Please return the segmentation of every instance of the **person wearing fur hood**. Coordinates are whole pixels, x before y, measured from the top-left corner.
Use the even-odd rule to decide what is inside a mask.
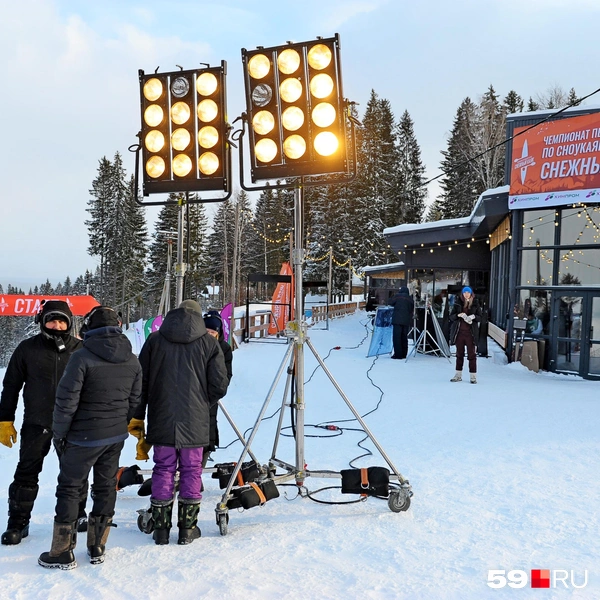
[[[456,345],[456,372],[451,381],[456,382],[462,381],[462,373],[466,351],[470,376],[470,383],[477,384],[477,341],[479,337],[479,324],[482,313],[479,303],[469,286],[464,286],[460,295],[456,299],[449,317],[451,324],[450,345]]]

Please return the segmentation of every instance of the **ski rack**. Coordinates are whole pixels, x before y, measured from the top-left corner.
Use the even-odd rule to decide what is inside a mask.
[[[341,472],[326,470],[310,470],[296,466],[277,458],[277,449],[282,427],[285,408],[288,407],[298,415],[299,408],[297,403],[288,402],[288,395],[290,391],[296,358],[294,351],[301,345],[307,345],[321,367],[356,419],[388,465],[391,471],[390,480],[398,482],[399,486],[389,491],[388,506],[392,512],[402,512],[408,510],[413,493],[409,481],[401,475],[331,373],[307,336],[307,324],[301,321],[292,321],[287,324],[286,334],[293,343],[289,345],[273,381],[248,439],[237,462],[221,500],[215,508],[216,520],[221,535],[227,535],[229,519],[227,501],[233,497],[232,490],[236,484],[237,476],[246,455],[250,453],[250,448],[283,373],[287,365],[287,375],[276,434],[271,457],[263,480],[269,479],[278,484],[295,479],[298,488],[303,488],[304,478],[311,477],[337,479],[342,477]],[[302,435],[296,435],[296,455],[304,458],[304,438],[302,430]],[[277,467],[283,469],[286,473],[276,474]]]

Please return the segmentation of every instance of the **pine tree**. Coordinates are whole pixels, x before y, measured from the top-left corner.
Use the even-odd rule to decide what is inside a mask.
[[[433,208],[434,212],[430,212],[431,217],[440,215],[445,220],[469,215],[477,198],[478,190],[477,176],[471,159],[475,154],[469,131],[475,122],[477,109],[474,103],[467,96],[458,108],[448,142],[447,150],[442,151],[443,159],[441,163],[441,169],[444,175],[440,183],[442,193],[435,203]]]
[[[574,88],[572,87],[569,91],[569,93],[567,99],[567,105],[570,106],[577,106],[580,104],[579,99],[576,93]]]
[[[504,105],[507,114],[523,112],[524,104],[524,100],[518,95],[516,91],[512,90],[507,94],[504,100]]]
[[[198,299],[210,282],[208,274],[208,257],[207,253],[209,224],[204,203],[189,203],[186,208],[186,238],[185,261],[188,265],[188,270],[186,274],[186,298]],[[197,199],[195,193],[189,199]]]
[[[540,110],[540,105],[530,97],[527,106],[527,110],[528,112],[532,112]]]
[[[390,216],[385,219],[386,226],[391,226],[403,223],[420,223],[426,206],[425,201],[427,194],[427,190],[424,186],[425,178],[425,167],[422,162],[420,149],[415,136],[413,122],[408,111],[404,111],[396,128],[396,146],[398,157],[399,176],[398,180],[398,192],[402,201],[400,213],[396,213],[394,203],[389,207]],[[398,202],[395,197],[393,203]]]

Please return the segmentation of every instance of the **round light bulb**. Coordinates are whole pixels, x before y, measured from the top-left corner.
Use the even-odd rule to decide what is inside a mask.
[[[317,70],[321,70],[327,67],[331,63],[332,57],[332,53],[329,47],[323,44],[317,44],[308,51],[308,62],[311,67]]]
[[[171,108],[171,118],[174,123],[178,125],[182,125],[188,121],[191,115],[190,107],[187,103],[179,101],[175,103]]]
[[[283,145],[284,152],[287,157],[293,159],[297,159],[301,157],[305,154],[306,150],[306,142],[304,138],[300,135],[294,134],[285,139]]]
[[[272,87],[268,85],[263,83],[258,85],[254,88],[252,92],[251,97],[253,104],[261,108],[267,105],[271,102],[273,96],[273,92]]]
[[[148,126],[153,127],[157,127],[163,121],[164,115],[163,109],[159,106],[155,104],[148,106],[144,112],[144,121]]]
[[[179,128],[172,132],[171,139],[171,144],[174,149],[178,151],[182,151],[186,149],[189,145],[191,141],[191,136],[187,129]]]
[[[282,123],[285,129],[291,131],[295,131],[299,129],[304,123],[305,118],[304,113],[298,106],[292,106],[285,109],[282,114]]]
[[[277,147],[276,143],[272,140],[268,138],[263,138],[256,143],[255,148],[255,155],[258,160],[265,163],[271,162],[277,155]]]
[[[325,102],[321,102],[314,107],[312,111],[312,119],[314,123],[318,126],[323,128],[328,127],[335,121],[336,115],[336,111],[334,107],[329,103]]]
[[[188,175],[191,171],[192,167],[192,162],[191,158],[187,155],[183,154],[177,154],[173,159],[173,172],[176,176],[180,177],[184,177]]]
[[[215,92],[218,86],[218,82],[216,76],[212,73],[202,73],[197,79],[196,83],[196,87],[197,91],[200,95],[206,96],[210,96]]]
[[[163,91],[163,84],[159,79],[155,78],[151,78],[144,83],[143,90],[143,94],[146,99],[152,102],[157,100],[162,95]]]
[[[163,133],[157,130],[152,130],[148,132],[145,138],[145,146],[148,151],[153,153],[158,152],[164,147],[165,143],[165,139]]]
[[[327,97],[333,92],[334,86],[333,79],[327,74],[321,73],[312,78],[310,84],[310,90],[313,96],[317,98],[322,99]]]
[[[314,142],[314,147],[317,153],[322,156],[330,156],[336,152],[338,148],[339,144],[338,138],[331,132],[320,132],[316,137],[315,135]]]
[[[217,103],[210,99],[206,99],[201,101],[198,105],[197,111],[198,117],[202,122],[211,122],[217,117],[218,113],[218,108]]]
[[[263,110],[256,113],[253,118],[252,123],[253,128],[256,133],[260,135],[265,135],[272,131],[275,125],[274,117],[272,113],[265,110]]]
[[[302,83],[298,79],[294,78],[286,78],[280,85],[280,96],[285,102],[292,103],[298,100],[302,93]]]
[[[257,54],[252,57],[248,62],[248,71],[251,77],[255,79],[261,79],[265,77],[270,71],[270,62],[268,58],[263,54]]]
[[[291,74],[295,72],[298,68],[300,64],[300,56],[296,50],[288,48],[283,51],[279,55],[277,59],[279,69],[282,73],[287,74]]]
[[[210,148],[214,147],[217,143],[219,139],[219,135],[217,129],[212,126],[205,126],[200,129],[198,133],[198,142],[201,147],[206,148]]]
[[[153,178],[157,178],[161,176],[165,171],[166,167],[165,162],[162,157],[156,156],[152,156],[146,163],[146,171],[149,176]]]
[[[219,166],[219,160],[217,156],[212,152],[204,152],[200,157],[198,161],[198,166],[201,173],[205,175],[212,175],[218,170]]]

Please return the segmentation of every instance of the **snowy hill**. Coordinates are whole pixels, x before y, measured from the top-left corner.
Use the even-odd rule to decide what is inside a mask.
[[[200,520],[202,538],[189,546],[178,546],[173,531],[170,546],[158,546],[136,527],[137,509],[148,506],[148,499],[138,497],[134,486],[118,494],[116,522],[108,541],[106,563],[96,567],[88,563],[83,535],[75,552],[79,568],[66,572],[45,571],[36,564],[40,553],[50,548],[57,465],[55,454],[48,456],[28,538],[16,547],[0,547],[0,599],[147,599],[365,599],[600,598],[599,455],[600,408],[598,383],[571,377],[529,372],[519,364],[503,365],[479,358],[479,384],[449,383],[455,365],[444,358],[418,355],[405,361],[367,358],[369,320],[364,313],[331,321],[329,331],[311,330],[310,339],[360,414],[371,413],[364,419],[394,464],[412,486],[414,494],[409,512],[393,513],[382,499],[331,507],[299,496],[294,486],[280,488],[281,497],[245,512],[230,511],[229,534],[220,536],[213,512],[222,495],[215,480],[206,477]],[[252,342],[234,352],[234,378],[224,403],[242,432],[253,425],[286,350],[285,344]],[[356,445],[365,435],[350,429],[331,439],[307,436],[325,434],[323,429],[306,428],[306,461],[310,470],[343,469],[364,451]],[[306,348],[306,424],[353,418],[343,401],[324,374]],[[489,570],[542,569],[574,571],[575,585],[581,585],[587,569],[588,586],[577,590],[558,581],[552,589],[491,589],[487,584]],[[271,456],[277,420],[276,416],[262,423],[252,449],[263,463]],[[17,458],[17,449],[0,447],[0,497],[5,498]],[[212,455],[218,463],[238,459],[242,448],[239,442]],[[292,439],[282,436],[278,456],[294,463]],[[386,465],[370,442],[374,455],[356,461],[356,466]],[[265,414],[269,417],[280,408],[284,384],[279,386]],[[120,464],[134,464],[134,438],[128,439]],[[220,417],[221,443],[236,439],[224,418]],[[312,490],[340,481],[307,478],[306,487]],[[315,497],[339,502],[355,498],[329,491]],[[356,422],[337,422],[342,428],[357,428]]]

